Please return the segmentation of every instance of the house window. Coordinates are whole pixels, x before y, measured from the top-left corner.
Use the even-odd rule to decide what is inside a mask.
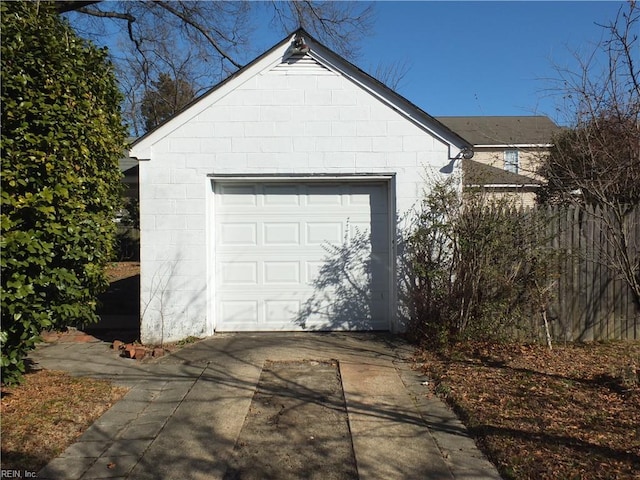
[[[518,150],[506,150],[504,153],[504,170],[514,173],[518,174],[519,164]]]

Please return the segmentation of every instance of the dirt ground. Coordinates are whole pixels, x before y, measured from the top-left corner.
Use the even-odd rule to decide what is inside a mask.
[[[293,479],[351,480],[358,478],[337,362],[302,361],[298,362],[267,362],[264,367],[246,419],[235,447],[230,467],[224,480]]]
[[[111,283],[138,275],[139,275],[140,271],[140,262],[113,262],[107,266],[106,273],[108,278]]]

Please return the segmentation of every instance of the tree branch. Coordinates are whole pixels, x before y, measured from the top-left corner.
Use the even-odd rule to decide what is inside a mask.
[[[129,22],[133,22],[136,20],[135,17],[128,13],[115,12],[111,11],[105,11],[87,8],[83,7],[78,8],[74,9],[75,11],[89,15],[102,18],[110,18],[126,20]],[[99,3],[97,2],[88,2],[91,3]]]
[[[239,69],[243,67],[243,65],[235,61],[218,43],[202,26],[191,18],[171,6],[166,2],[155,0],[152,2],[164,9],[182,20],[186,24],[199,31],[207,40],[219,54],[237,68]]]
[[[100,2],[102,0],[86,1],[62,0],[56,0],[55,5],[56,10],[59,14],[73,11],[77,11],[87,6]]]

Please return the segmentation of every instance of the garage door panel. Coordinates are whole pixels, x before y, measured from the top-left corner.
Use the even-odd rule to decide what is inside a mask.
[[[268,206],[277,206],[298,207],[300,204],[300,196],[299,187],[296,185],[268,185],[264,187],[264,204]]]
[[[258,301],[239,300],[235,301],[231,300],[224,300],[219,303],[219,312],[222,319],[225,322],[233,324],[244,324],[250,326],[254,325],[258,323]]]
[[[299,262],[285,261],[264,261],[264,285],[283,284],[292,284],[297,285],[301,282],[300,271],[300,267]]]
[[[272,221],[263,223],[263,242],[265,246],[275,245],[276,246],[286,245],[288,246],[300,244],[300,227],[299,223],[295,223],[278,221]]]
[[[298,318],[300,310],[300,302],[296,300],[268,300],[264,302],[265,308],[265,324],[270,325],[282,325],[284,319],[288,320],[295,325],[295,320]]]
[[[237,206],[255,206],[257,199],[256,185],[221,185],[219,192],[222,205]]]
[[[257,245],[258,231],[258,226],[255,222],[247,223],[223,222],[219,225],[218,234],[216,237],[219,245],[246,245],[253,246]]]
[[[328,304],[324,306],[318,307],[312,311],[306,312],[303,310],[304,315],[296,322],[305,330],[383,330],[388,329],[388,320],[385,313],[387,304],[383,302],[375,302],[369,305],[351,304]]]
[[[386,184],[281,184],[257,183],[249,185],[216,185],[215,220],[214,224],[216,279],[216,331],[253,331],[374,329],[388,329],[389,246]]]
[[[327,186],[321,185],[316,185],[314,186],[308,186],[306,199],[309,206],[315,206],[319,205],[324,207],[331,205],[341,205],[343,201],[342,194],[340,186],[334,185]]]
[[[234,261],[229,261],[227,262],[221,262],[220,269],[222,283],[226,285],[256,285],[258,281],[258,262]]]
[[[350,204],[353,206],[359,206],[368,208],[371,213],[386,213],[388,210],[388,204],[385,185],[376,186],[364,185],[362,186],[355,186],[351,189],[351,193],[349,197]]]
[[[321,221],[315,222],[311,221],[306,223],[306,245],[321,245],[327,243],[338,245],[342,242],[344,236],[343,231],[343,222],[329,222]]]
[[[312,285],[314,281],[318,278],[321,269],[325,262],[319,261],[305,261],[305,281],[308,285]]]
[[[370,229],[370,222],[351,222],[348,224],[349,230],[349,238],[350,240],[354,239],[370,237],[371,234]]]

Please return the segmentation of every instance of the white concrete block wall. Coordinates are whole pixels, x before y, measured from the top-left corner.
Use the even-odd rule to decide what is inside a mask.
[[[327,71],[324,75],[283,74],[272,71],[255,75],[153,144],[151,161],[140,161],[142,342],[148,343],[171,342],[193,335],[200,336],[212,334],[211,308],[207,304],[213,246],[210,236],[212,192],[208,174],[327,174],[344,175],[360,173],[395,174],[396,209],[401,214],[413,208],[419,201],[424,188],[424,179],[448,163],[448,146],[419,127],[345,77]]]

